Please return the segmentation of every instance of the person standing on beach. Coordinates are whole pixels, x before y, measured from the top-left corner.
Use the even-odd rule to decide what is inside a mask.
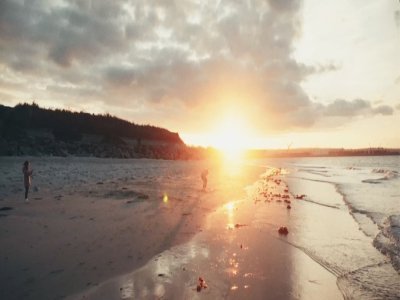
[[[28,198],[28,194],[31,183],[31,177],[33,172],[34,171],[30,169],[30,165],[29,161],[25,161],[23,165],[23,167],[22,171],[24,175],[24,179],[25,195],[25,202],[27,203],[29,202]]]
[[[203,190],[205,190],[207,186],[207,179],[208,173],[208,169],[204,169],[201,174],[201,178],[203,183]]]

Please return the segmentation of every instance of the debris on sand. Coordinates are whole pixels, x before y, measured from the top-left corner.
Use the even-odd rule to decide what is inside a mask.
[[[199,277],[198,280],[197,288],[197,292],[199,292],[203,289],[206,289],[207,287],[207,285],[205,281],[202,277]]]
[[[137,197],[139,198],[137,199],[149,199],[149,196],[148,195],[139,193]]]
[[[249,226],[246,224],[242,224],[236,223],[234,227],[237,228],[244,227],[245,226]]]
[[[295,198],[296,199],[300,199],[301,200],[305,198],[307,196],[304,194],[300,195],[296,195]]]
[[[285,226],[281,227],[280,227],[278,231],[279,234],[282,235],[287,235],[289,232],[287,228],[288,227],[283,227]]]
[[[287,205],[287,209],[291,209],[291,206],[289,205]]]

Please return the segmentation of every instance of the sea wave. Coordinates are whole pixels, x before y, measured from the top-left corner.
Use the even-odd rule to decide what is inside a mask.
[[[374,246],[384,254],[390,258],[393,265],[396,271],[400,273],[400,215],[391,215],[385,219],[382,223],[381,227],[381,231],[375,238],[373,242]]]
[[[367,158],[338,158],[331,161],[313,159],[309,159],[313,167],[294,165],[299,174],[293,173],[291,176],[296,178],[330,183],[334,185],[360,229],[370,240],[376,250],[383,254],[382,261],[371,261],[371,264],[342,273],[338,277],[338,285],[343,294],[345,299],[400,299],[400,283],[399,279],[400,269],[400,218],[398,206],[399,197],[400,175],[399,161],[397,157],[371,157]],[[326,169],[314,168],[317,161],[322,166],[327,165]],[[317,200],[326,201],[321,198]]]
[[[390,180],[398,178],[399,174],[398,172],[394,170],[382,169],[373,169],[371,173],[376,174],[382,174],[383,176],[384,177],[367,179],[362,180],[363,183],[378,184],[382,183],[383,181]]]
[[[344,168],[347,170],[360,170],[360,168],[351,166],[349,167]]]
[[[381,178],[379,179],[383,180],[387,180],[397,178],[399,175],[398,171],[386,169],[377,168],[372,170],[372,173],[382,174],[385,175]]]
[[[398,173],[397,171],[388,169],[380,168],[376,168],[372,170],[372,173],[387,173],[391,172]]]
[[[296,171],[302,172],[306,172],[310,174],[322,176],[327,177],[331,177],[331,175],[328,175],[328,171],[327,170],[319,169],[305,168],[301,168]]]
[[[387,263],[379,263],[363,267],[345,274],[339,277],[337,283],[339,288],[343,294],[344,299],[364,299],[369,300],[388,299],[399,300],[399,291],[400,285],[397,277],[393,273],[393,268]]]
[[[363,209],[356,208],[348,199],[344,193],[340,191],[339,184],[338,187],[338,192],[341,193],[346,204],[349,208],[351,214],[360,226],[360,228],[366,235],[371,237],[370,232],[373,232],[368,227],[364,219],[360,218],[359,215],[362,215],[371,220],[377,227],[378,232],[374,238],[373,236],[373,245],[383,254],[390,258],[392,264],[395,270],[400,274],[400,215],[393,215],[387,216],[383,213],[377,212],[373,212]]]
[[[366,179],[361,181],[364,183],[377,184],[383,183],[382,182],[383,179]]]

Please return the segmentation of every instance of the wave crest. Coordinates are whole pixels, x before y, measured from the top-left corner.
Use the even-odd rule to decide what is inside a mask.
[[[381,232],[376,236],[373,242],[374,246],[382,253],[390,258],[394,267],[399,274],[400,272],[400,215],[391,215],[384,220],[382,224]]]

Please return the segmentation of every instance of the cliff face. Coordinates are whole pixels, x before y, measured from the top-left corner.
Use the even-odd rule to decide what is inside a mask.
[[[68,155],[85,156],[129,158],[142,157],[172,159],[185,159],[191,156],[189,150],[180,138],[178,133],[174,133],[162,128],[146,125],[139,125],[108,115],[94,115],[86,113],[79,113],[62,110],[53,110],[41,108],[35,104],[20,104],[12,108],[0,105],[0,155],[45,155],[64,156]]]

